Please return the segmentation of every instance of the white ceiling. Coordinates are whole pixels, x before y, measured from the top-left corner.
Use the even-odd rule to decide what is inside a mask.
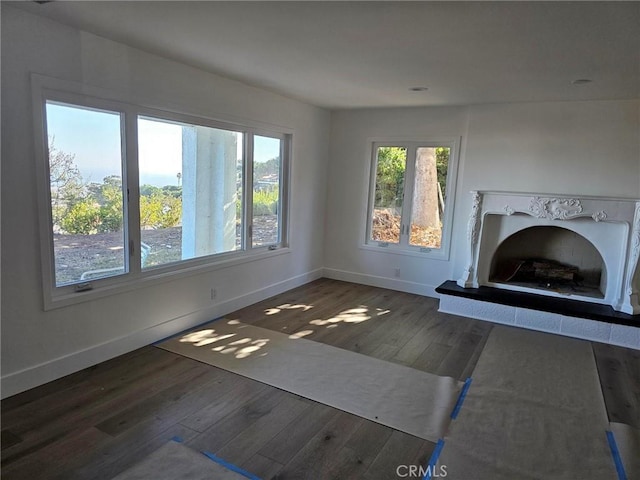
[[[64,23],[153,53],[323,107],[340,108],[474,104],[504,102],[640,98],[640,2],[328,2],[104,1],[58,1],[42,4],[23,2],[17,6]],[[573,79],[590,78],[594,82],[580,86],[571,85]],[[428,86],[427,92],[410,92],[409,87]]]

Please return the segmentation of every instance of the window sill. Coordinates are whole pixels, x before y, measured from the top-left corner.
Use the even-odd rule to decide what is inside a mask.
[[[80,292],[68,293],[48,296],[45,292],[44,305],[44,311],[51,310],[111,296],[130,291],[184,278],[228,268],[247,263],[291,253],[291,247],[282,247],[275,250],[263,249],[257,252],[245,253],[241,255],[220,259],[202,259],[196,263],[180,266],[175,265],[151,268],[136,275],[132,274],[125,280],[101,286],[99,280],[93,289]]]
[[[385,247],[376,245],[366,244],[360,244],[359,249],[381,253],[415,257],[432,260],[449,261],[449,252],[444,249],[433,249],[429,252],[395,247],[390,245]]]

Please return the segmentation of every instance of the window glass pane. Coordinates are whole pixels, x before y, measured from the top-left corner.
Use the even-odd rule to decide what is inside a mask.
[[[281,139],[255,135],[253,148],[254,152],[253,165],[253,212],[252,235],[252,247],[277,244],[280,238],[279,231],[279,216],[280,210],[279,205],[281,158]]]
[[[142,269],[198,257],[242,249],[241,223],[242,211],[241,196],[242,174],[242,133],[214,128],[145,117],[139,117],[138,122],[138,146],[139,154],[141,253]]]
[[[55,284],[59,286],[122,274],[126,271],[125,250],[125,238],[123,226],[123,210],[121,123],[120,113],[88,108],[55,102],[46,101],[46,117],[48,137],[48,153],[54,256]]]
[[[416,151],[416,156],[413,197],[412,201],[410,245],[418,246],[426,248],[440,248],[442,233],[442,221],[445,205],[446,180],[450,149],[446,147],[419,147]]]
[[[374,203],[372,215],[371,236],[372,240],[381,242],[398,243],[400,236],[402,206],[407,153],[406,148],[400,147],[379,147],[377,151],[376,174],[376,180],[374,196]]]

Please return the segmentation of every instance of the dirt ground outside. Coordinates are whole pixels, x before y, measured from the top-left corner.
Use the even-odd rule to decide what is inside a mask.
[[[387,211],[376,209],[374,212],[372,226],[372,239],[376,241],[394,243],[398,243],[400,238],[401,222],[401,216]],[[440,248],[441,242],[442,228],[425,227],[421,227],[411,224],[410,245],[418,246],[428,248]]]
[[[61,285],[80,281],[82,274],[85,273],[88,279],[117,275],[123,273],[125,245],[123,232],[112,232],[87,235],[54,234],[54,245],[56,269],[56,284]],[[173,227],[168,229],[150,230],[143,230],[142,235],[142,241],[151,247],[144,263],[146,267],[180,261],[182,257],[182,227]],[[276,215],[265,215],[254,218],[254,246],[276,243],[276,238],[278,220]],[[237,232],[236,249],[240,248],[241,231],[239,226]],[[98,270],[98,272],[86,274]]]

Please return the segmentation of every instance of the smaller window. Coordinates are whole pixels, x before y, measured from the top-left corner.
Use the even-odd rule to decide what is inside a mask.
[[[452,206],[451,196],[448,192],[452,191],[455,181],[457,142],[451,140],[444,142],[401,142],[384,144],[374,143],[372,165],[371,190],[366,243],[373,246],[432,254],[441,257],[447,256]]]

